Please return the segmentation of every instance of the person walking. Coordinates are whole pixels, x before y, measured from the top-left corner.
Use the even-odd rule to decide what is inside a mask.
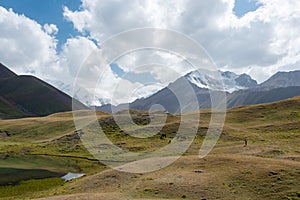
[[[245,138],[244,142],[244,146],[245,148],[248,144],[247,138]]]

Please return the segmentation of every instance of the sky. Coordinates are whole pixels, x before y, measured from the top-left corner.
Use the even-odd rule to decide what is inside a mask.
[[[238,74],[247,73],[259,82],[263,82],[276,72],[298,70],[300,62],[300,1],[290,0],[216,0],[210,1],[198,0],[168,0],[162,1],[154,0],[23,0],[0,0],[0,62],[19,74],[32,74],[54,85],[70,94],[73,89],[72,85],[80,68],[93,51],[100,48],[102,43],[118,33],[132,29],[150,27],[169,29],[186,35],[196,41],[204,48],[219,70],[229,70]],[[116,84],[121,83],[127,88],[132,90],[132,100],[148,95],[166,85],[176,77],[186,74],[190,69],[183,60],[164,52],[150,51],[133,52],[119,58],[106,69],[101,89],[89,91],[88,84],[82,83],[82,90],[91,92],[102,100],[107,101],[112,98],[112,91]],[[117,104],[126,101],[122,92],[115,92],[113,103]],[[177,76],[162,67],[163,66],[174,66]],[[143,66],[134,70],[128,66]],[[154,67],[150,64],[157,63],[160,67]]]
[[[1,6],[7,9],[12,8],[15,13],[19,14],[23,14],[27,17],[37,22],[41,25],[48,24],[55,24],[59,30],[56,35],[58,42],[58,51],[69,37],[74,37],[80,34],[74,29],[72,24],[64,18],[63,13],[63,7],[66,6],[71,9],[75,9],[79,8],[81,4],[81,0],[46,0],[42,1],[38,0],[1,0],[0,5]]]

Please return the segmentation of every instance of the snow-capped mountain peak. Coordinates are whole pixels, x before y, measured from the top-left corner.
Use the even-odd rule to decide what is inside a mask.
[[[223,90],[227,92],[231,93],[238,90],[253,88],[257,86],[257,82],[248,75],[244,74],[239,75],[229,71],[221,72],[222,71],[214,72],[207,70],[200,70],[202,71],[196,70],[198,71],[193,71],[189,73],[182,77],[199,88],[203,88],[217,91],[221,91]],[[111,102],[110,100],[94,94],[81,87],[77,87],[73,92],[73,84],[55,80],[47,80],[47,82],[56,87],[70,96],[80,101],[84,104],[88,106],[99,106],[107,104]],[[144,98],[148,98],[145,95]],[[142,96],[138,98],[143,98]]]
[[[104,99],[103,98],[96,95],[88,92],[86,89],[79,87],[77,87],[73,92],[73,84],[71,83],[65,83],[61,81],[53,80],[47,80],[47,82],[59,89],[73,98],[78,100],[82,102],[84,104],[88,106],[100,106],[109,103],[109,101]]]
[[[219,71],[218,73],[216,72],[202,71],[196,70],[198,71],[193,71],[184,76],[190,82],[200,88],[205,88],[213,90],[224,90],[231,93],[238,90],[246,89],[254,87],[257,85],[257,82],[250,77],[249,75],[245,74],[238,75],[232,72],[227,71],[223,72]],[[218,77],[220,77],[224,88],[220,87],[223,86]]]

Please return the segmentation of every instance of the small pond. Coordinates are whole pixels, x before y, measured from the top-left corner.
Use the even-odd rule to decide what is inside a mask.
[[[67,181],[78,178],[85,176],[85,174],[79,173],[69,173],[67,174],[62,177],[60,178],[62,178],[66,181]]]
[[[64,173],[58,172],[54,172],[43,169],[28,169],[10,168],[0,168],[0,186],[9,185],[13,185],[17,184],[21,181],[33,179],[56,178],[61,177],[66,174]]]

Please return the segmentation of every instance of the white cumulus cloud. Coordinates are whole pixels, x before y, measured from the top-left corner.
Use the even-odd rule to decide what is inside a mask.
[[[216,63],[219,68],[226,69],[238,72],[246,72],[253,68],[262,69],[260,74],[253,73],[252,75],[260,81],[262,81],[269,77],[273,71],[280,69],[285,70],[284,66],[293,65],[298,61],[299,31],[300,18],[299,15],[300,5],[298,1],[290,0],[284,1],[276,0],[272,1],[264,0],[257,1],[261,5],[257,10],[247,13],[242,17],[238,18],[233,11],[235,4],[234,0],[198,1],[175,1],[171,0],[167,1],[138,0],[128,1],[123,1],[83,0],[80,10],[72,11],[65,6],[64,12],[64,16],[73,23],[76,29],[87,34],[100,43],[112,35],[133,28],[152,27],[167,28],[181,32],[191,37],[196,40],[205,47]]]
[[[54,34],[54,35],[58,33],[59,30],[55,24],[45,24],[43,27],[46,33],[50,35],[53,34]]]
[[[13,69],[15,72],[20,73],[35,74],[41,76],[43,75],[46,76],[51,73],[55,73],[58,69],[56,63],[58,60],[56,49],[57,42],[56,39],[43,30],[42,26],[33,20],[30,19],[23,15],[19,15],[13,12],[13,10],[8,10],[0,6],[0,25],[1,29],[0,34],[0,42],[1,46],[0,51],[0,61],[4,64]]]

